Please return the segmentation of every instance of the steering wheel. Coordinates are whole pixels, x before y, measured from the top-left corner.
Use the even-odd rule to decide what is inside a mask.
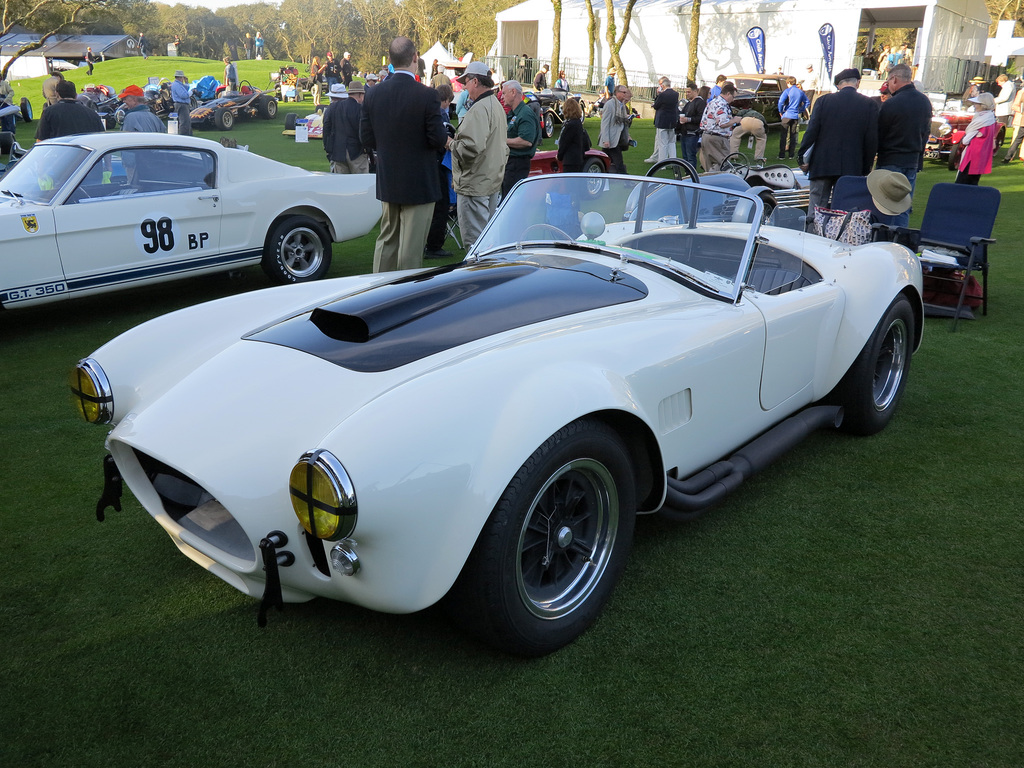
[[[561,236],[566,242],[574,242],[575,239],[556,226],[546,223],[540,222],[532,225],[523,231],[519,241],[520,243],[527,239],[527,236],[530,231],[540,228],[551,230]]]
[[[699,176],[696,170],[691,164],[684,160],[679,158],[668,158],[658,162],[650,168],[645,175],[648,177],[656,176],[661,170],[669,170],[671,173],[671,177],[677,180],[683,180],[684,176],[684,172],[690,181],[694,183],[699,183]]]
[[[732,173],[743,178],[745,178],[750,167],[749,159],[741,153],[737,152],[729,155],[724,158],[721,164],[720,169],[724,172]]]

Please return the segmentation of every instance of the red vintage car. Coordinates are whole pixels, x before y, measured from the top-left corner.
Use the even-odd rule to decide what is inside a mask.
[[[531,161],[530,176],[544,174],[561,172],[561,164],[557,158],[557,150],[537,151]],[[605,152],[595,149],[586,150],[584,164],[582,172],[589,173],[610,173],[610,159]]]
[[[947,162],[950,170],[957,170],[962,152],[961,143],[967,128],[974,116],[973,112],[950,110],[944,110],[933,114],[930,136],[926,145],[925,158]],[[1005,140],[1005,126],[999,125],[993,149],[994,154]]]

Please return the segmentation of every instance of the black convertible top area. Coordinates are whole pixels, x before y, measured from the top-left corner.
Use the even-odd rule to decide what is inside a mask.
[[[244,338],[298,349],[356,372],[378,372],[390,370],[451,348],[509,330],[555,318],[643,299],[649,291],[642,281],[611,268],[565,256],[542,256],[528,260],[475,262],[452,265],[407,277],[348,296],[251,334]]]

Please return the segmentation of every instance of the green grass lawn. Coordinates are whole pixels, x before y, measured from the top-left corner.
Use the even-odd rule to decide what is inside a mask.
[[[900,412],[888,430],[870,439],[819,433],[697,522],[678,526],[653,518],[641,519],[625,577],[597,624],[576,643],[544,659],[524,661],[498,655],[457,632],[434,609],[410,616],[384,615],[325,600],[290,606],[257,630],[255,602],[185,559],[131,496],[101,524],[93,516],[101,482],[104,430],[75,420],[66,392],[67,369],[113,336],[151,317],[191,304],[270,284],[257,269],[0,314],[0,390],[8,400],[0,415],[0,635],[3,639],[0,765],[5,766],[582,766],[1019,766],[1024,764],[1024,620],[1024,526],[1016,504],[1023,473],[1016,455],[1024,429],[1021,402],[1024,266],[1020,259],[1024,169],[999,165],[982,181],[1004,192],[992,255],[990,314],[948,333],[948,320],[928,319]],[[282,121],[239,123],[231,135],[260,153],[315,170],[328,167],[319,144],[300,145],[281,135]],[[373,236],[335,246],[334,276],[367,271]],[[654,138],[650,120],[634,126],[640,146],[626,154],[631,171],[642,172]],[[930,163],[918,180],[916,222],[932,184],[954,178],[942,165]],[[268,407],[302,407],[301,385]],[[172,71],[182,60],[152,58],[151,65]]]

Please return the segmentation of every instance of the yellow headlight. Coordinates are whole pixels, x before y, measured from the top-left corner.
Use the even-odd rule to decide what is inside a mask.
[[[112,389],[105,373],[95,360],[87,358],[77,364],[70,377],[70,387],[76,411],[89,423],[108,423],[112,421],[114,408]]]
[[[357,507],[354,487],[344,467],[329,451],[321,450],[304,454],[290,472],[289,489],[292,506],[304,529],[318,539],[335,541],[350,536],[355,528],[357,517]]]

